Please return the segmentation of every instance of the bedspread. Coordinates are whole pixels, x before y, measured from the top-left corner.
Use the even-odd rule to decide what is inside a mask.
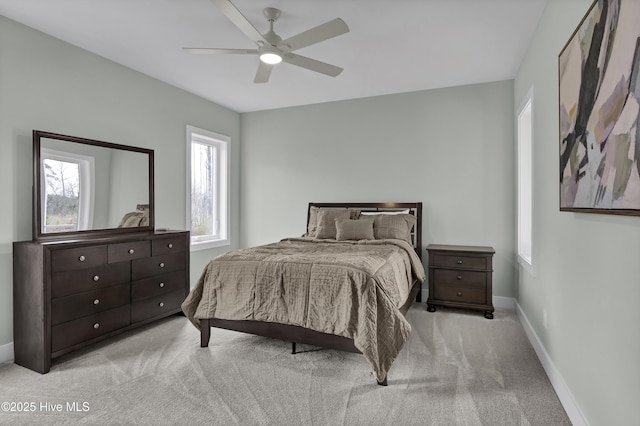
[[[373,240],[351,241],[320,240],[311,238],[289,238],[276,243],[234,251],[218,256],[209,263],[182,306],[183,311],[195,326],[199,328],[199,319],[215,318],[231,320],[253,320],[294,325],[353,339],[355,346],[371,364],[379,382],[384,380],[388,370],[409,336],[411,327],[398,308],[404,304],[409,294],[414,278],[424,282],[425,276],[423,266],[411,245],[401,240]]]

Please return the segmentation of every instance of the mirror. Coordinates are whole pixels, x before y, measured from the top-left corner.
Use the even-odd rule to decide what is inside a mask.
[[[34,239],[40,239],[90,235],[101,233],[152,231],[154,227],[153,150],[33,130],[34,164],[34,200],[33,223]]]

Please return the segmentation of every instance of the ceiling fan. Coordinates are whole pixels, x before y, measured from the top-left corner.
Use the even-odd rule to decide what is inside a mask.
[[[258,46],[257,49],[192,48],[182,48],[186,52],[196,54],[258,54],[260,59],[259,65],[253,83],[266,83],[269,79],[272,70],[275,65],[281,62],[287,63],[336,78],[344,69],[339,67],[291,52],[340,35],[349,32],[349,27],[342,19],[337,18],[298,34],[284,40],[273,31],[274,22],[280,17],[281,11],[275,8],[268,7],[263,10],[264,15],[270,24],[270,30],[264,34],[260,33],[229,0],[211,0],[231,22],[235,25]]]

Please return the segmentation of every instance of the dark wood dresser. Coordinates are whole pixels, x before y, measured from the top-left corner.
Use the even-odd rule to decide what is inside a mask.
[[[427,302],[429,312],[435,312],[437,305],[482,310],[486,319],[492,319],[494,310],[492,302],[492,258],[495,252],[492,247],[476,246],[439,245],[431,244],[427,246],[428,258],[428,278],[429,294]]]
[[[14,277],[14,341],[15,363],[41,373],[48,373],[52,359],[135,327],[181,312],[181,305],[189,291],[189,231],[167,231],[138,234],[113,234],[103,238],[92,238],[87,240],[15,242],[13,247]]]

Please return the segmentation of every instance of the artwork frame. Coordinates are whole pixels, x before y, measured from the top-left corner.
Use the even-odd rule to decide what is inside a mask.
[[[559,106],[559,140],[560,144],[559,179],[559,197],[560,211],[640,216],[640,28],[637,24],[640,20],[640,3],[636,0],[595,0],[558,56]]]

